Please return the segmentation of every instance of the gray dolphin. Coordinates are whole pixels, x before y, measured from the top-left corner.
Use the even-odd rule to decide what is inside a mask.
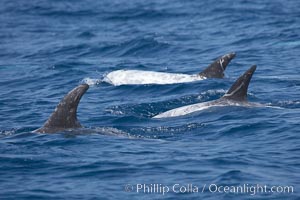
[[[218,106],[260,106],[260,104],[249,103],[247,100],[247,92],[249,84],[253,74],[254,73],[256,69],[256,65],[254,65],[246,71],[243,75],[239,77],[224,96],[219,99],[212,101],[194,104],[181,107],[170,110],[157,115],[152,118],[162,118],[175,117],[189,114],[194,112],[203,110],[211,107]]]
[[[56,108],[49,118],[42,127],[32,132],[43,133],[53,133],[69,129],[81,128],[82,127],[80,123],[77,119],[77,108],[82,96],[83,96],[90,86],[86,84],[81,84],[69,92],[60,102],[57,106]]]

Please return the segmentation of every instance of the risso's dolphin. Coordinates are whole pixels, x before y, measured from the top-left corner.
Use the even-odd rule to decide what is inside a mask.
[[[236,53],[229,53],[219,58],[209,65],[208,67],[198,74],[191,75],[187,74],[178,74],[174,73],[156,72],[151,71],[133,70],[119,70],[111,72],[104,77],[103,81],[111,84],[116,86],[123,85],[128,85],[151,84],[172,84],[190,82],[202,80],[209,78],[224,78],[224,72],[231,60],[235,57]]]
[[[247,100],[247,94],[248,86],[252,77],[252,76],[256,69],[256,65],[254,65],[249,69],[241,76],[235,82],[224,96],[219,99],[212,101],[194,104],[181,107],[173,109],[157,115],[152,118],[162,118],[175,117],[189,114],[195,112],[203,110],[211,107],[218,106],[258,106],[258,104],[250,104]]]
[[[80,123],[77,119],[77,108],[82,96],[83,96],[88,89],[90,85],[84,84],[78,86],[69,92],[60,102],[57,106],[56,108],[49,118],[42,127],[32,132],[45,133],[53,133],[69,129],[81,128],[81,124]]]

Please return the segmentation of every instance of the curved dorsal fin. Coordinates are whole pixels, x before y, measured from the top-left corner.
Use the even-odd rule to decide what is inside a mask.
[[[57,106],[55,110],[51,115],[49,118],[42,127],[36,130],[35,132],[46,133],[51,133],[60,131],[65,129],[74,128],[80,128],[81,126],[80,122],[77,119],[77,108],[81,98],[88,89],[90,85],[84,84],[78,86],[69,92],[60,102]]]
[[[230,62],[236,55],[235,53],[231,53],[224,55],[216,60],[207,67],[206,69],[199,73],[199,75],[204,77],[211,78],[223,78],[224,76],[224,72],[227,66]]]
[[[244,74],[237,79],[237,80],[231,87],[228,91],[222,98],[237,101],[247,101],[247,92],[249,84],[253,74],[254,73],[256,69],[256,65],[253,65],[252,67],[247,70]]]

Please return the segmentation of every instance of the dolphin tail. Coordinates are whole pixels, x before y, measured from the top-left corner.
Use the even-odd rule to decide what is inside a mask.
[[[69,92],[60,102],[57,106],[55,110],[51,115],[49,118],[42,127],[34,131],[34,132],[43,133],[52,133],[64,130],[70,128],[80,128],[81,126],[80,122],[77,119],[77,108],[81,98],[89,88],[89,85],[85,84],[83,84],[78,86]]]
[[[231,87],[228,91],[222,98],[236,101],[247,101],[247,92],[249,84],[253,74],[254,73],[256,69],[256,65],[254,65],[246,71],[243,75],[239,77],[236,81]]]
[[[208,78],[223,78],[224,76],[224,72],[227,66],[230,62],[236,55],[236,53],[230,53],[225,55],[224,55],[216,60],[207,67],[206,69],[199,73],[199,75]]]

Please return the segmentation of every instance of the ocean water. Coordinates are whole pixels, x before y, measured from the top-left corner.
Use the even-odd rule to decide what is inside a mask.
[[[294,0],[250,1],[244,0],[178,1],[158,0],[154,1],[138,0],[127,1],[119,0],[84,1],[74,0],[33,0],[29,1],[0,0],[0,199],[296,199],[300,199],[300,95],[300,1]],[[100,80],[110,72],[121,69],[142,70],[176,73],[196,74],[218,57],[229,52],[236,52],[238,56],[228,65],[225,79],[210,79],[183,84],[114,86]],[[181,106],[217,99],[225,94],[235,79],[254,64],[258,66],[250,84],[248,93],[249,101],[268,105],[263,107],[219,107],[176,118],[164,119],[151,119],[157,114]],[[85,128],[75,131],[52,134],[37,134],[31,133],[45,122],[63,96],[70,90],[83,82],[93,83],[82,99],[78,109],[78,118]],[[244,187],[244,191],[234,192],[233,187]],[[256,185],[268,187],[266,191],[260,191]],[[291,191],[285,190],[288,185]],[[276,109],[267,106],[280,107]]]

